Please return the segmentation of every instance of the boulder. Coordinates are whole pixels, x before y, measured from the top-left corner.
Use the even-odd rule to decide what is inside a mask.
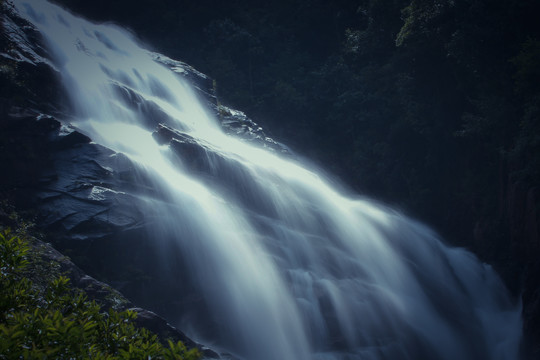
[[[267,136],[262,127],[261,127],[251,119],[242,111],[232,109],[222,105],[217,106],[213,106],[214,111],[217,115],[223,129],[227,134],[238,137],[256,145],[261,146],[272,151],[283,155],[292,156],[291,150],[285,145],[274,140],[270,137]]]

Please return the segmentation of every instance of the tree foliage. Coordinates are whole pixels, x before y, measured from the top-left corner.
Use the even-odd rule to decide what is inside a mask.
[[[337,1],[305,0],[263,2],[227,1],[172,2],[168,0],[135,2],[98,0],[102,7],[83,1],[70,1],[69,5],[98,19],[119,21],[130,26],[159,49],[190,63],[217,80],[218,94],[222,102],[242,109],[264,126],[276,137],[333,171],[355,189],[399,206],[432,224],[448,238],[462,245],[470,245],[474,224],[481,219],[500,222],[501,185],[520,180],[529,188],[539,183],[538,112],[538,83],[540,27],[536,16],[540,11],[538,0],[342,0]]]

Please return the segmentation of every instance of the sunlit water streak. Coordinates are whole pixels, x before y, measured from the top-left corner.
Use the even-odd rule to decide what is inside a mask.
[[[482,264],[468,252],[443,245],[429,229],[394,212],[366,201],[342,195],[316,173],[298,164],[224,134],[180,77],[161,65],[126,32],[116,26],[93,24],[40,0],[19,0],[14,2],[21,14],[35,24],[44,35],[56,66],[60,69],[67,94],[76,110],[75,126],[98,143],[126,155],[153,178],[154,188],[163,195],[159,198],[147,197],[148,211],[158,216],[160,223],[151,230],[162,237],[175,239],[210,310],[207,315],[218,327],[210,338],[200,339],[249,360],[368,359],[489,359],[514,360],[518,358],[521,329],[520,307],[510,299],[504,287],[489,266]],[[158,145],[151,135],[157,124],[143,112],[148,103],[159,109],[174,122],[168,125],[187,133],[222,159],[217,162],[208,157],[208,170],[214,180],[202,181],[186,167],[173,162],[170,147]],[[195,323],[190,328],[193,336],[209,333]],[[126,97],[138,99],[128,103]],[[156,247],[164,246],[156,239]]]

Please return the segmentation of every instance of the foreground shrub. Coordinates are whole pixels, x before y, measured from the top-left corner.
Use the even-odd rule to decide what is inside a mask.
[[[168,359],[195,360],[201,356],[196,348],[189,350],[180,342],[175,343],[169,340],[167,346],[160,343],[156,335],[143,328],[137,327],[134,323],[137,313],[129,310],[120,312],[110,309],[106,312],[101,311],[100,306],[94,302],[88,300],[83,291],[69,287],[69,279],[59,275],[43,287],[32,281],[27,275],[32,272],[32,258],[29,245],[23,236],[12,233],[8,230],[1,230],[0,235],[0,359],[54,359],[58,358],[87,359]]]

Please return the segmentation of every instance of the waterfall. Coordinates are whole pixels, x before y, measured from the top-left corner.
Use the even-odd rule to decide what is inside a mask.
[[[150,181],[148,194],[139,194],[146,216],[153,219],[147,230],[155,235],[155,247],[161,247],[163,263],[179,256],[186,264],[187,273],[205,305],[200,318],[187,325],[182,319],[168,318],[170,322],[182,326],[197,340],[246,360],[444,359],[448,360],[487,359],[514,360],[518,358],[521,335],[520,309],[490,266],[480,263],[469,251],[445,246],[430,229],[396,212],[358,196],[344,195],[315,170],[223,132],[217,121],[178,74],[160,63],[126,31],[114,25],[91,23],[43,0],[14,0],[16,9],[42,33],[52,61],[59,72],[74,113],[71,124],[98,144],[127,156]],[[189,167],[189,154],[179,158],[171,145],[157,142],[155,133],[161,122],[174,134],[179,134],[204,151],[197,158],[204,170]],[[158,110],[160,116],[149,116],[148,107]],[[179,274],[164,274],[172,279]]]

